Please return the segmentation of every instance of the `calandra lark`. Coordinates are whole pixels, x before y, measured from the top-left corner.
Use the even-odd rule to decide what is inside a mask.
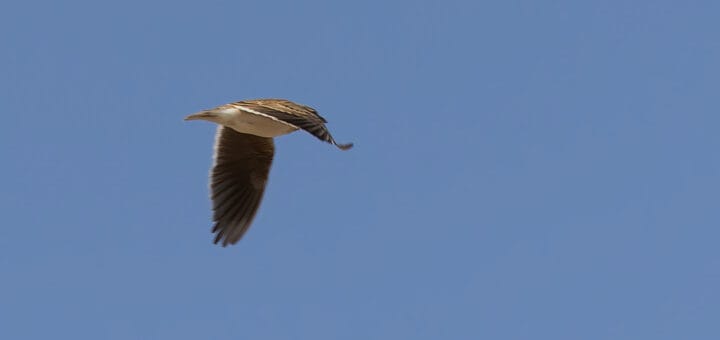
[[[187,116],[184,120],[205,120],[219,124],[216,134],[213,162],[210,178],[210,188],[213,207],[213,218],[214,224],[212,231],[215,235],[214,243],[222,242],[222,246],[237,243],[248,229],[259,207],[265,188],[274,154],[274,145],[273,138],[302,129],[310,133],[319,139],[332,144],[343,150],[349,150],[354,144],[338,144],[325,126],[326,120],[313,108],[282,99],[259,99],[234,102]]]

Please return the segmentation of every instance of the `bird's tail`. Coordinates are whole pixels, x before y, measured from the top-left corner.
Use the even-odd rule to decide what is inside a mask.
[[[350,149],[355,145],[352,143],[340,144],[336,142],[333,139],[332,144],[336,146],[341,150],[345,151]]]

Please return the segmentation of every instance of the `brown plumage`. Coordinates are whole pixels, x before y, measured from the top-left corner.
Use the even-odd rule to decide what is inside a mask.
[[[214,241],[223,245],[234,244],[240,240],[250,226],[256,214],[263,196],[274,154],[274,137],[302,129],[310,133],[319,139],[332,144],[343,150],[349,150],[354,144],[337,144],[325,126],[326,120],[312,108],[281,99],[259,99],[236,102],[224,105],[188,116],[184,120],[206,120],[220,124],[216,136],[214,159],[210,181],[211,196],[213,204],[213,220],[215,224],[211,231],[216,234]]]

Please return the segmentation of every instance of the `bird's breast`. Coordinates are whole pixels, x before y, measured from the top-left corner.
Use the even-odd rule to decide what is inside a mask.
[[[250,113],[243,112],[235,115],[224,124],[239,132],[258,136],[271,138],[290,133],[297,130],[298,128],[294,126],[275,119]]]

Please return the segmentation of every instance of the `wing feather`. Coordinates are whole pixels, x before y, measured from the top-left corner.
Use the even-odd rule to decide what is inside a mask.
[[[215,224],[211,231],[216,234],[214,243],[222,242],[223,247],[238,242],[249,228],[258,210],[263,196],[274,154],[274,144],[272,139],[238,132],[230,128],[219,126],[217,133],[214,165],[211,171],[211,195],[213,206],[213,220]]]
[[[352,143],[346,144],[341,144],[337,143],[325,125],[328,122],[313,108],[282,99],[261,99],[241,101],[231,104],[239,109],[252,113],[265,115],[282,121],[304,130],[319,139],[337,146],[341,149],[346,150],[352,147]]]

